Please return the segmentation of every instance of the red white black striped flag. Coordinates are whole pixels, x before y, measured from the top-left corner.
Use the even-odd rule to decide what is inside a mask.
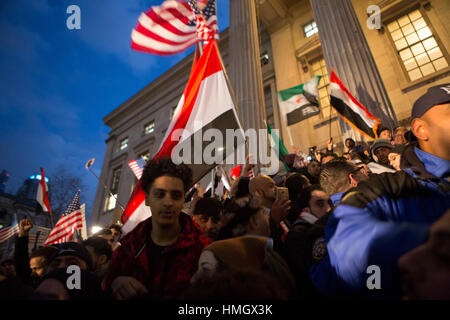
[[[203,176],[211,171],[219,162],[206,163],[200,154],[195,152],[198,138],[202,137],[202,133],[209,129],[214,129],[222,132],[222,137],[226,137],[226,131],[230,129],[235,130],[236,135],[232,145],[228,149],[228,144],[222,148],[220,157],[224,161],[239,147],[243,147],[245,143],[244,132],[239,122],[237,114],[226,80],[224,71],[220,62],[220,56],[215,42],[211,41],[205,48],[202,55],[192,71],[188,82],[157,153],[153,158],[158,159],[171,156],[183,149],[183,160],[185,150],[192,150],[187,155],[190,161],[183,161],[191,167],[193,174],[193,182],[199,181]],[[125,234],[132,230],[137,224],[151,216],[150,208],[145,205],[145,193],[141,186],[142,178],[137,184],[122,215],[121,220],[123,224],[122,230]],[[200,142],[202,152],[211,143],[205,140]],[[184,133],[179,136],[180,130]]]
[[[347,122],[355,129],[368,138],[377,139],[377,128],[380,124],[380,120],[371,114],[363,105],[359,103],[342,83],[333,71],[331,71],[330,84],[330,103],[342,118]]]

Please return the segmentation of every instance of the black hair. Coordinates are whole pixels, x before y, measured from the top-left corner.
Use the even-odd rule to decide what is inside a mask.
[[[218,200],[214,198],[201,198],[203,199],[199,199],[195,206],[193,213],[193,215],[200,215],[198,214],[204,215],[210,217],[219,217],[223,208],[222,207],[222,203]]]
[[[109,225],[108,229],[113,229],[117,231],[121,234],[122,234],[122,230],[120,225],[116,224],[113,224]]]
[[[107,259],[110,260],[112,255],[112,249],[107,240],[103,238],[96,236],[92,236],[82,242],[82,243],[85,247],[88,246],[92,247],[97,255],[102,255],[102,254],[106,255]]]
[[[53,254],[58,250],[57,247],[53,246],[45,246],[47,247],[42,247],[35,250],[31,253],[30,258],[31,259],[37,257],[43,257],[48,261],[49,261]]]
[[[182,180],[184,186],[184,190],[186,193],[193,184],[192,173],[191,168],[184,164],[177,165],[173,163],[170,158],[162,158],[158,159],[153,159],[148,161],[143,171],[142,180],[142,187],[145,192],[148,193],[153,183],[158,177],[163,176],[168,176],[178,178]]]
[[[231,201],[225,209],[225,221],[219,233],[217,240],[221,240],[228,239],[244,235],[246,233],[245,226],[249,223],[251,218],[259,212],[262,208],[259,202],[256,198],[252,197],[245,197],[243,198],[235,199]]]
[[[112,231],[108,228],[104,228],[102,229],[96,233],[97,236],[102,235],[112,235]]]
[[[311,199],[312,192],[317,190],[324,191],[317,183],[306,188],[301,192],[300,197],[299,205],[299,209],[302,210],[305,208],[309,207],[309,203]]]
[[[299,199],[298,197],[301,192],[309,182],[308,178],[301,174],[296,172],[295,172],[288,174],[285,185],[289,192],[289,198],[291,201],[295,201]]]

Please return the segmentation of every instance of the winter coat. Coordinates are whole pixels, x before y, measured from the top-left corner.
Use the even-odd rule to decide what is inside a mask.
[[[159,247],[154,244],[151,239],[152,221],[151,217],[139,224],[136,228],[121,239],[121,246],[114,252],[109,269],[105,278],[104,287],[106,289],[110,288],[112,282],[119,276],[129,276],[133,277],[144,285],[150,293],[147,298],[156,299],[170,299],[177,298],[189,284],[190,279],[196,271],[199,257],[204,247],[212,241],[205,237],[200,229],[193,221],[191,217],[183,213],[180,213],[180,221],[181,231],[176,242],[169,246],[165,247]]]

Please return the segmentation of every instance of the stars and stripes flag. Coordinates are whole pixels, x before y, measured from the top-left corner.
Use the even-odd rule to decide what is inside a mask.
[[[221,132],[222,136],[226,136],[226,130],[231,129],[235,134],[234,145],[221,147],[220,156],[222,163],[239,148],[245,148],[245,135],[238,119],[237,113],[227,83],[223,67],[220,62],[220,56],[215,41],[211,41],[205,47],[202,55],[192,71],[188,82],[160,146],[159,150],[153,159],[159,159],[177,154],[183,149],[183,159],[185,150],[195,150],[195,135],[212,128]],[[151,216],[150,208],[145,205],[145,193],[141,185],[142,178],[136,186],[121,217],[123,234],[129,233],[138,224]],[[189,165],[192,170],[194,183],[198,181],[218,164],[216,160],[211,163],[206,163],[202,158],[199,164],[197,160],[198,154],[192,152],[186,155],[190,158]],[[208,141],[202,141],[201,150],[205,150],[209,143]],[[181,130],[183,134],[178,136]]]
[[[47,246],[53,244],[66,242],[70,241],[75,230],[82,229],[86,227],[85,216],[85,208],[84,204],[80,206],[80,190],[78,190],[72,201],[69,205],[64,213],[51,231],[43,246]]]
[[[140,177],[141,178],[146,162],[143,158],[138,158],[138,159],[128,162],[128,164],[131,169],[139,181]]]
[[[14,219],[11,225],[0,230],[0,243],[2,243],[6,241],[14,236],[19,233],[19,224],[18,224],[16,216],[14,216]]]
[[[141,14],[135,27],[132,31],[131,38],[131,47],[135,50],[160,55],[169,55],[178,53],[185,50],[199,41],[207,41],[213,39],[218,39],[218,28],[216,10],[216,0],[209,0],[202,9],[204,1],[196,3],[192,0],[184,1],[166,0],[159,6],[154,6],[146,12]]]

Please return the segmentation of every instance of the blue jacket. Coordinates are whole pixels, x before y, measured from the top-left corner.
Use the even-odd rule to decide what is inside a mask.
[[[415,154],[433,179],[420,177],[413,168],[393,173],[385,173],[374,176],[346,193],[328,221],[325,232],[328,253],[324,259],[310,268],[310,276],[315,286],[321,294],[331,297],[397,298],[402,297],[401,286],[401,276],[397,266],[397,261],[400,256],[425,242],[427,238],[430,225],[438,219],[450,206],[450,185],[447,178],[450,172],[450,162],[415,148]],[[372,265],[379,266],[381,273],[381,289],[368,290],[366,282],[373,273],[368,273],[367,268]]]

